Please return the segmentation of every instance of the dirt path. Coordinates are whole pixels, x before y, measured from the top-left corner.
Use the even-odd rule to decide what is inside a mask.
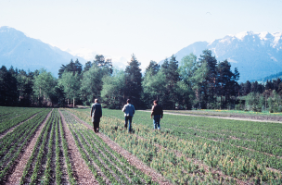
[[[228,117],[212,116],[202,115],[188,114],[174,113],[168,112],[164,112],[164,114],[171,115],[187,116],[198,117],[202,117],[211,118],[218,119],[235,120],[244,121],[261,122],[278,123],[282,123],[282,121],[278,121],[266,120],[253,119],[247,118],[240,118]],[[147,112],[152,112],[150,111],[142,110],[138,110],[138,111]]]
[[[101,133],[97,133],[98,136],[112,149],[123,156],[123,157],[127,159],[130,164],[134,166],[145,174],[153,178],[152,179],[152,180],[162,185],[170,185],[170,183],[160,174],[153,169],[144,164],[144,163],[135,156],[130,153],[126,150],[119,146],[119,145],[103,134]],[[75,115],[69,112],[68,113],[75,117],[75,119],[85,126],[91,130],[93,130],[92,126],[80,119]]]
[[[64,132],[65,130],[65,135],[68,145],[71,162],[73,166],[74,169],[73,170],[75,175],[77,179],[78,184],[85,185],[99,184],[95,179],[94,175],[92,173],[86,164],[81,155],[78,148],[75,143],[74,139],[68,127],[64,117],[60,111],[59,111],[62,121]]]
[[[12,132],[13,132],[13,130],[17,128],[19,126],[26,122],[35,117],[38,113],[35,114],[27,119],[23,121],[12,127],[5,131],[0,134],[0,139],[1,139],[7,135],[8,134]]]
[[[7,181],[6,184],[19,184],[19,182],[21,178],[26,165],[28,161],[31,156],[37,140],[41,132],[48,120],[51,115],[51,112],[54,110],[50,111],[46,118],[45,118],[43,122],[37,130],[26,149],[25,149],[23,154],[16,165],[15,169],[10,176],[9,176]]]

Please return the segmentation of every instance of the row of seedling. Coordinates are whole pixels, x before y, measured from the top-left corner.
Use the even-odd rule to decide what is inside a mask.
[[[184,160],[180,160],[173,152],[163,151],[165,150],[159,150],[155,147],[153,142],[148,142],[145,140],[140,139],[134,135],[128,135],[124,129],[123,130],[122,124],[114,126],[109,123],[112,123],[114,119],[109,119],[104,117],[101,126],[101,131],[108,135],[112,139],[124,148],[136,156],[146,164],[152,167],[164,175],[168,179],[172,182],[179,184],[189,184],[193,183],[202,184],[211,183],[215,183],[220,182],[213,176],[205,176],[204,170],[199,168],[199,166],[195,165]],[[78,113],[78,117],[83,117],[88,118]],[[90,134],[84,133],[84,136]],[[228,179],[226,182],[231,183]],[[94,142],[95,144],[101,142]],[[84,121],[90,121],[86,120]],[[101,149],[101,147],[98,148]]]
[[[11,117],[7,119],[0,123],[0,133],[2,133],[11,128],[14,126],[15,126],[21,122],[22,122],[28,119],[33,115],[43,110],[41,109],[34,109],[34,110],[26,112],[24,112],[21,114],[17,116],[13,115],[8,116]]]
[[[106,143],[101,140],[93,131],[88,129],[84,126],[76,122],[74,118],[65,112],[65,116],[74,136],[77,141],[77,146],[81,147],[82,155],[85,155],[85,159],[93,161],[100,169],[93,169],[95,177],[99,181],[100,177],[96,177],[97,170],[101,170],[106,178],[106,183],[127,184],[154,184],[151,179],[151,178],[146,175],[127,162],[125,158],[118,154],[108,147]],[[101,182],[99,183],[103,183],[105,182]]]
[[[12,132],[8,134],[0,140],[1,147],[0,154],[0,182],[2,182],[12,168],[13,168],[15,163],[22,151],[27,145],[30,141],[30,140],[46,117],[50,110],[51,109],[46,109],[46,110],[38,114],[32,119],[26,122],[18,127]]]
[[[149,140],[154,138],[154,142],[164,147],[173,150],[179,151],[187,157],[200,160],[210,167],[215,169],[219,168],[225,175],[239,179],[244,181],[257,182],[257,181],[279,183],[281,182],[281,174],[268,170],[266,162],[270,163],[275,161],[279,163],[273,163],[272,166],[281,164],[277,158],[268,156],[259,152],[244,150],[229,144],[217,142],[198,137],[193,134],[183,134],[183,132],[172,131],[156,133],[152,132],[152,130],[146,126],[140,127],[142,125],[134,125],[135,133],[136,134]],[[116,127],[122,127],[122,121],[119,119],[108,119],[105,123],[106,123],[112,126],[105,128],[104,132],[108,134],[111,138],[117,142],[119,138],[114,136],[116,132]],[[140,151],[149,147],[149,144],[144,144],[144,148],[138,148],[139,145],[143,145],[141,141],[138,141],[136,148],[132,148],[132,152],[139,156],[144,161],[150,164],[152,153],[147,156],[144,153],[142,156]],[[119,142],[126,148],[134,146],[131,137],[131,142],[127,142],[127,138]],[[84,117],[88,122],[90,121],[85,112],[83,114],[76,111],[79,117]],[[123,139],[125,135],[121,134],[120,138]],[[101,124],[103,129],[105,124]],[[103,120],[107,119],[104,115]],[[186,129],[181,128],[182,130]]]
[[[53,124],[54,117],[54,113],[52,111],[52,114],[50,118],[47,122],[47,123],[44,127],[39,136],[36,143],[31,156],[29,159],[27,164],[24,170],[23,175],[21,178],[20,183],[21,184],[29,183],[30,184],[36,184],[38,179],[37,178],[38,174],[40,173],[41,167],[43,160],[44,155],[46,155],[45,146],[48,142],[50,134],[51,129]]]

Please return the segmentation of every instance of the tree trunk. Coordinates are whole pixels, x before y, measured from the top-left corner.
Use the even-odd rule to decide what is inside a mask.
[[[73,98],[73,109],[75,106],[75,98]]]

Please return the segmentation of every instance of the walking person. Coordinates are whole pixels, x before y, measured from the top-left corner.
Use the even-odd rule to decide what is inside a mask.
[[[127,130],[127,125],[128,127],[128,133],[130,133],[132,129],[132,119],[135,112],[135,107],[131,104],[131,100],[129,98],[127,101],[127,104],[125,104],[122,110],[124,112],[125,120],[125,125],[124,125]]]
[[[160,119],[162,119],[163,115],[163,110],[161,106],[159,105],[158,104],[158,100],[154,100],[153,104],[154,102],[154,105],[152,107],[151,118],[152,120],[152,116],[154,116],[153,119],[154,129],[156,129],[160,130]]]
[[[102,109],[98,99],[96,99],[95,98],[94,103],[92,106],[90,114],[91,114],[93,125],[94,131],[95,133],[99,132],[99,127],[100,119],[102,116]]]

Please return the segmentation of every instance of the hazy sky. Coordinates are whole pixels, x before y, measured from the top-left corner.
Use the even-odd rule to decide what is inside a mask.
[[[93,60],[91,53],[98,53],[113,58],[113,62],[129,60],[133,52],[135,54],[143,69],[147,66],[150,60],[160,61],[192,43],[198,41],[207,41],[211,42],[215,39],[221,38],[228,34],[235,34],[244,31],[249,31],[260,32],[264,31],[273,32],[282,32],[282,0],[274,0],[270,1],[262,0],[190,0],[103,0],[99,1],[93,0],[0,0],[0,26],[8,26],[24,32],[27,36],[38,39],[44,42],[65,50],[83,54],[85,58]]]

